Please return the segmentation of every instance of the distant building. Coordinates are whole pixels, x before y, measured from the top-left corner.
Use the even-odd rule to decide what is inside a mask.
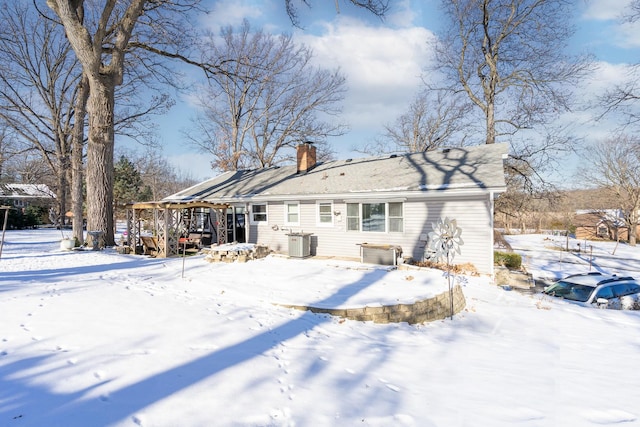
[[[589,210],[577,212],[573,222],[576,228],[575,233],[576,238],[580,240],[584,239],[591,240],[597,239],[608,240],[618,240],[627,241],[629,238],[628,228],[625,223],[623,213],[618,209],[608,209],[606,210]],[[640,237],[640,227],[636,227],[636,235]]]
[[[0,203],[20,209],[33,205],[42,206],[48,206],[54,202],[56,198],[55,194],[51,191],[47,185],[43,184],[18,184],[12,183],[8,184],[0,184]]]

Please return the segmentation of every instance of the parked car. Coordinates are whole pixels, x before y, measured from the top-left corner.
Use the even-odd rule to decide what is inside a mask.
[[[592,272],[581,274],[572,275],[558,281],[544,290],[545,294],[590,306],[596,306],[601,308],[635,310],[640,310],[640,285],[632,276],[619,276]]]

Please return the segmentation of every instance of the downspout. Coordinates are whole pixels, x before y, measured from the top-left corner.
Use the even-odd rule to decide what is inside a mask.
[[[490,213],[490,237],[489,241],[490,247],[489,246],[490,262],[490,277],[495,281],[494,261],[494,257],[493,255],[495,242],[494,241],[494,204],[495,194],[493,191],[489,191],[489,197],[490,207],[489,205]]]
[[[244,225],[245,223],[245,242],[243,243],[249,243],[251,242],[250,237],[250,231],[251,227],[249,221],[250,217],[250,213],[249,208],[250,210],[250,205],[247,203],[244,210],[245,220]]]

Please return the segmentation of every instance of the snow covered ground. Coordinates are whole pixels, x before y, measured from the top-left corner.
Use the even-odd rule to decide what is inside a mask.
[[[60,232],[51,230],[7,231],[0,266],[0,426],[423,426],[454,427],[640,425],[640,313],[591,309],[537,295],[527,295],[494,286],[487,277],[465,277],[463,283],[467,309],[451,319],[420,325],[362,323],[283,308],[278,303],[344,307],[414,301],[443,291],[447,285],[440,271],[391,271],[357,263],[310,259],[294,260],[272,257],[243,264],[208,264],[201,256],[160,260],[111,251],[62,251],[59,247]],[[569,254],[552,249],[565,241],[530,235],[507,237],[536,278],[548,279],[592,268],[640,276],[640,249],[615,244],[593,243],[593,253]]]

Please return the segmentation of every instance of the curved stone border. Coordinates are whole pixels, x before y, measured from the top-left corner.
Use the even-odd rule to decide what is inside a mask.
[[[427,322],[444,319],[450,316],[450,305],[449,292],[445,291],[437,296],[419,301],[412,304],[402,304],[383,306],[342,309],[321,308],[308,306],[277,304],[286,307],[316,313],[323,313],[338,317],[359,321],[371,321],[375,323],[395,323],[406,322],[410,324],[414,324]],[[454,313],[458,313],[464,309],[466,305],[466,301],[460,285],[455,285],[453,289]]]

